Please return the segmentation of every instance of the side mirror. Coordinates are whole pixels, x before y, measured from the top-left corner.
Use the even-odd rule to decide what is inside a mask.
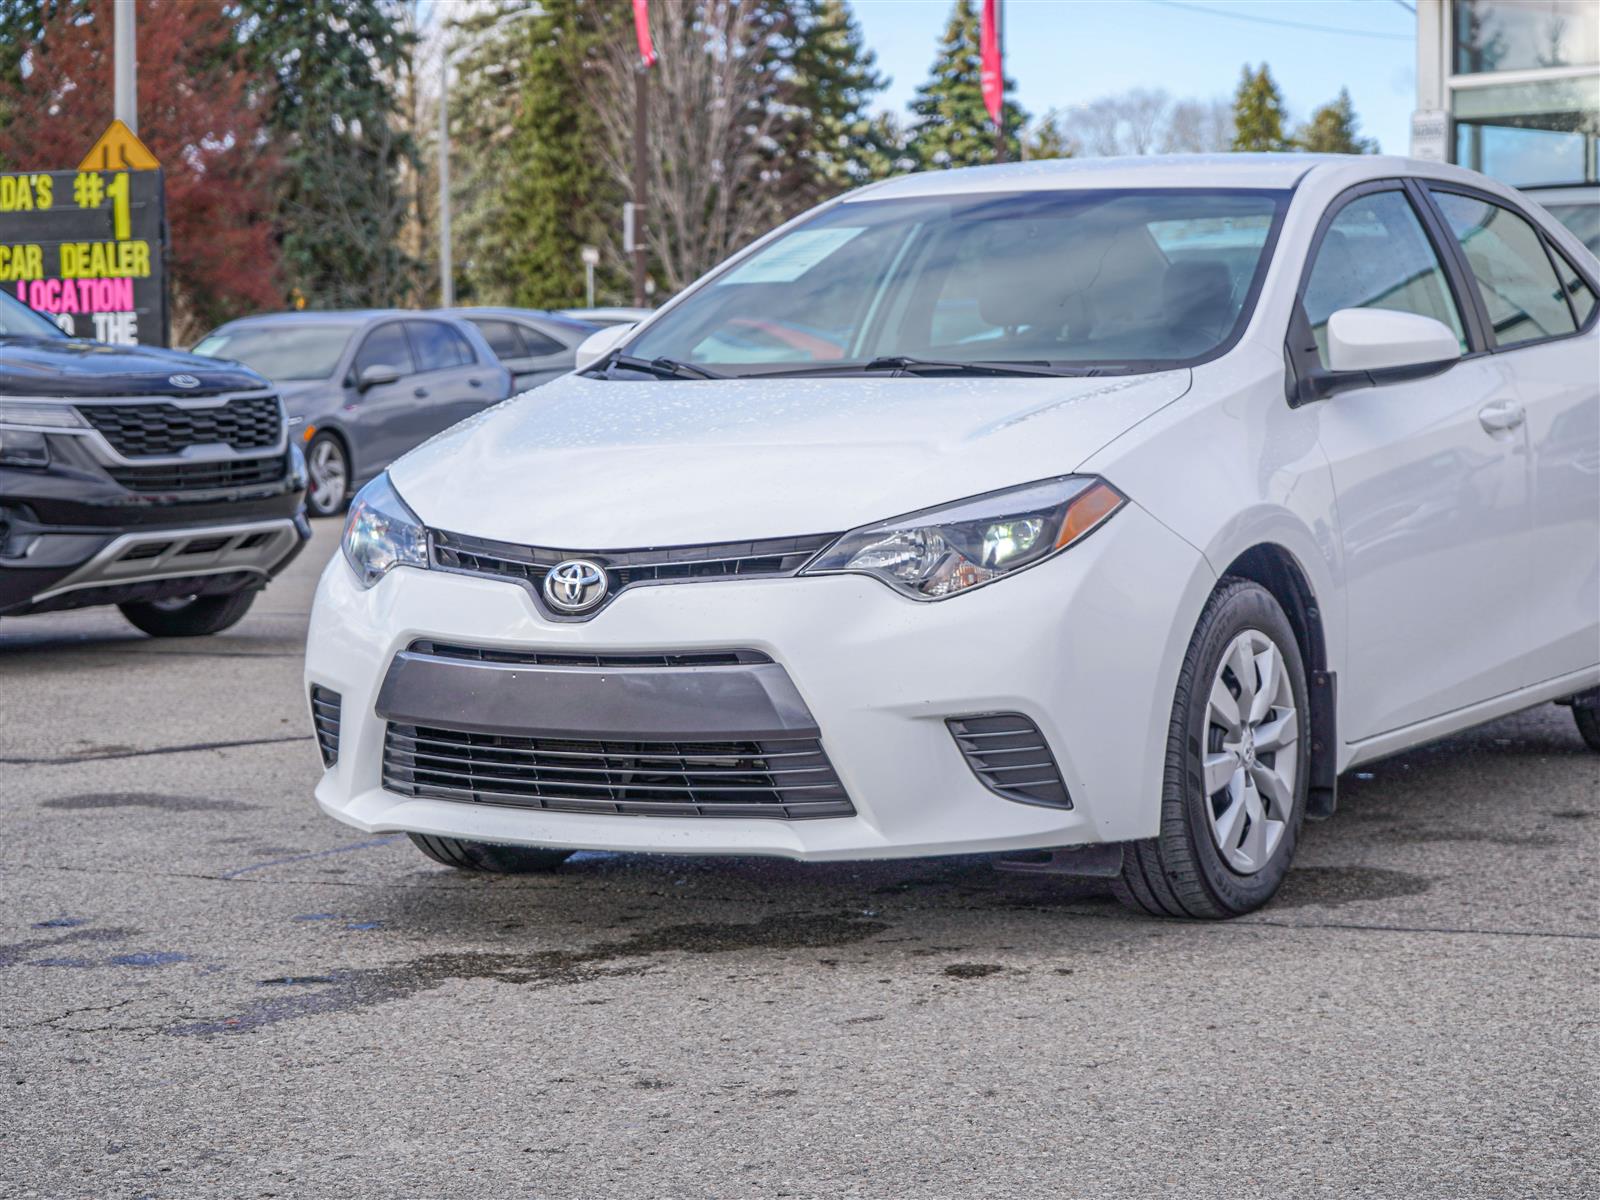
[[[1457,335],[1439,320],[1417,314],[1372,308],[1350,308],[1336,311],[1327,319],[1328,367],[1334,372],[1363,372],[1442,364],[1460,359],[1461,351]]]
[[[370,365],[361,371],[357,381],[357,389],[363,393],[373,387],[395,383],[402,377],[396,367],[386,364],[379,363]]]
[[[577,348],[575,354],[575,370],[582,371],[587,369],[621,344],[634,330],[635,324],[625,324],[603,327],[587,337]]]

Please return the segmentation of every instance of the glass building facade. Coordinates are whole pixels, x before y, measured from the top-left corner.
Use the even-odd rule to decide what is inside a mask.
[[[1519,186],[1586,183],[1600,181],[1600,0],[1418,0],[1418,56],[1419,110],[1446,113],[1444,154],[1434,154]]]

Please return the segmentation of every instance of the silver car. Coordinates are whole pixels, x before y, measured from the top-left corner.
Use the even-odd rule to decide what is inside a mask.
[[[512,377],[473,324],[450,315],[399,310],[366,310],[343,312],[297,312],[254,316],[225,324],[196,343],[194,353],[241,362],[274,382],[288,411],[291,436],[303,445],[311,478],[305,505],[314,517],[337,514],[353,491],[398,457],[440,431],[512,394]]]
[[[438,311],[460,318],[476,327],[499,360],[513,374],[513,392],[518,393],[536,387],[572,370],[578,346],[601,325],[537,309],[493,306],[458,308]]]

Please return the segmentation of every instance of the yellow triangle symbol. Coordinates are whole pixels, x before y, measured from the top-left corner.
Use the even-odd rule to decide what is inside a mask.
[[[158,160],[126,124],[119,120],[113,120],[76,168],[81,171],[96,170],[154,170],[160,167]]]

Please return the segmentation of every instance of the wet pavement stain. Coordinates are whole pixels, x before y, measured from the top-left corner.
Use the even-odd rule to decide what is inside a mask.
[[[1290,908],[1308,906],[1336,907],[1347,903],[1423,894],[1431,888],[1433,882],[1424,876],[1383,868],[1351,866],[1347,867],[1305,867],[1290,869],[1280,890],[1271,903],[1271,908]]]
[[[832,947],[857,943],[889,928],[885,924],[856,917],[825,914],[783,914],[752,923],[682,924],[641,931],[618,941],[602,942],[583,950],[554,950],[525,953],[471,951],[428,954],[393,966],[342,970],[329,973],[331,982],[321,990],[255,1002],[233,1017],[171,1026],[164,1032],[177,1037],[251,1032],[283,1021],[351,1011],[406,998],[457,980],[484,979],[546,987],[577,983],[620,971],[599,969],[620,960],[644,958],[663,953],[714,954],[750,950],[785,950]],[[639,973],[645,966],[622,968],[622,973]]]
[[[1483,843],[1511,847],[1548,847],[1560,845],[1562,840],[1553,835],[1539,833],[1517,834],[1444,827],[1392,826],[1373,830],[1380,838],[1395,844]]]
[[[147,808],[163,811],[184,813],[206,811],[220,811],[239,812],[255,810],[258,806],[235,801],[154,793],[129,792],[125,793],[92,793],[58,797],[41,802],[40,808],[67,811],[79,811],[124,808]]]
[[[54,937],[29,939],[21,942],[0,945],[0,968],[12,966],[28,961],[28,956],[36,951],[72,944],[118,941],[137,935],[138,930],[113,928],[109,929],[77,929]]]
[[[978,963],[959,963],[946,966],[943,970],[944,975],[953,978],[966,980],[984,978],[1001,972],[1004,968],[998,964]]]

